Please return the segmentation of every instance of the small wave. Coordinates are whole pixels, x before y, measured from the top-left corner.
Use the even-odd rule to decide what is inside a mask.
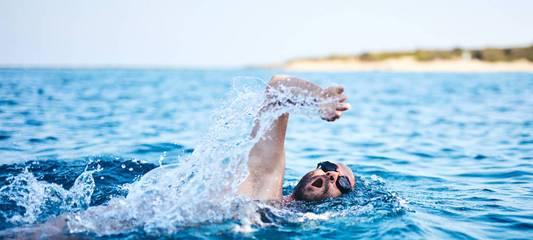
[[[41,138],[32,138],[28,139],[28,142],[32,144],[36,144],[47,143],[54,142],[58,141],[58,138],[51,136],[47,136],[49,137]]]
[[[31,126],[41,126],[45,123],[39,120],[33,119],[29,119],[25,121],[25,124]]]
[[[141,144],[136,146],[135,149],[130,153],[137,154],[156,153],[160,153],[174,151],[184,150],[188,150],[189,149],[185,149],[185,146],[173,143],[156,143],[154,144]]]
[[[2,100],[4,99],[0,100],[0,106],[15,106],[19,104],[16,101],[12,100]]]
[[[506,179],[511,178],[526,177],[533,176],[533,173],[527,171],[517,170],[506,170],[504,171],[498,171],[476,172],[471,172],[459,174],[458,174],[454,176],[463,177],[475,178],[488,179]]]
[[[532,219],[522,219],[523,217],[511,214],[505,213],[506,214],[498,213],[487,213],[489,214],[484,214],[476,216],[473,218],[484,222],[486,222],[491,223],[497,225],[504,225],[504,226],[509,228],[513,228],[517,230],[524,230],[523,226],[524,227],[525,227],[533,225],[533,224],[532,224],[528,222]]]
[[[432,182],[444,182],[445,180],[441,178],[437,177],[430,176],[416,175],[403,173],[399,172],[395,172],[383,169],[379,169],[374,167],[370,168],[362,168],[358,169],[359,172],[363,172],[366,175],[373,175],[382,176],[387,179],[398,181],[408,181],[406,182],[413,181],[419,181],[428,180]]]
[[[1,131],[0,129],[0,141],[5,140],[11,138],[11,133],[6,131]]]

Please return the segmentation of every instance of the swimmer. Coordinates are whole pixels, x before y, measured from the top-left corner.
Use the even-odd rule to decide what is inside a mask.
[[[299,182],[291,195],[283,198],[282,193],[282,188],[285,166],[285,155],[284,142],[290,113],[285,113],[276,120],[262,138],[254,145],[249,154],[248,166],[249,174],[243,183],[239,186],[238,193],[256,200],[271,200],[288,202],[296,200],[309,201],[314,201],[337,197],[352,190],[355,185],[355,178],[350,168],[340,163],[322,162],[317,164],[317,168],[304,175]],[[280,75],[274,75],[268,85],[266,91],[267,101],[277,99],[272,94],[290,92],[289,97],[284,103],[274,102],[266,105],[285,104],[305,104],[298,102],[302,97],[314,99],[320,110],[319,113],[321,118],[326,121],[334,121],[340,118],[343,112],[350,109],[350,104],[344,102],[348,99],[343,93],[344,89],[340,86],[330,87],[324,89],[306,80]],[[259,127],[259,123],[257,123],[252,133],[254,135]]]
[[[289,117],[289,113],[284,113],[275,120],[265,134],[252,148],[249,154],[248,167],[249,174],[243,182],[238,186],[238,194],[254,200],[265,201],[273,201],[287,203],[293,201],[315,201],[338,197],[351,191],[355,186],[355,178],[350,168],[340,163],[334,163],[327,161],[318,163],[317,168],[304,175],[289,196],[283,197],[282,189],[285,167],[285,150],[284,146]],[[272,106],[290,104],[295,105],[310,104],[301,99],[313,99],[312,104],[316,104],[319,108],[320,117],[324,120],[330,122],[339,119],[344,111],[350,109],[350,104],[345,102],[347,98],[343,93],[344,89],[340,86],[330,87],[324,89],[308,81],[294,77],[274,75],[266,87],[267,102],[259,114],[266,111]],[[65,234],[69,232],[68,225],[69,218],[63,215],[39,225],[5,230],[0,233],[0,237],[23,239],[68,238]],[[98,206],[87,209],[86,213],[98,214],[99,211],[105,211],[114,206]],[[254,137],[260,126],[258,121],[251,132]],[[280,93],[287,97],[283,98],[285,102],[280,102],[275,94]]]

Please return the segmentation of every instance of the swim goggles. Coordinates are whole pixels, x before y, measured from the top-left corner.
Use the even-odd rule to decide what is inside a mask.
[[[344,194],[349,192],[353,189],[347,176],[339,176],[337,179],[336,184],[337,188]],[[322,162],[318,163],[317,167],[325,172],[332,171],[338,172],[338,166],[335,164],[328,161],[324,161],[326,162]]]

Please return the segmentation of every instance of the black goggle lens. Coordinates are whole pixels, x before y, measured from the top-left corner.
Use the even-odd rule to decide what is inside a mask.
[[[347,193],[351,191],[352,189],[351,185],[349,181],[348,177],[344,176],[341,176],[337,179],[336,184],[337,188],[342,192],[340,193]]]
[[[333,171],[337,171],[338,166],[335,164],[328,161],[324,161],[326,162],[320,162],[317,166],[317,168],[319,168],[323,170],[324,172]]]
[[[347,176],[339,176],[337,179],[336,184],[337,188],[342,192],[340,193],[347,193],[351,191],[352,189],[349,179]],[[335,164],[328,161],[318,163],[317,167],[324,171],[324,172],[333,171],[337,172],[338,166]]]

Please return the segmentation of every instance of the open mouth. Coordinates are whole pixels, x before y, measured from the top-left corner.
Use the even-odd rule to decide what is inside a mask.
[[[316,179],[312,184],[312,186],[319,188],[321,188],[323,185],[323,180],[320,178]]]

